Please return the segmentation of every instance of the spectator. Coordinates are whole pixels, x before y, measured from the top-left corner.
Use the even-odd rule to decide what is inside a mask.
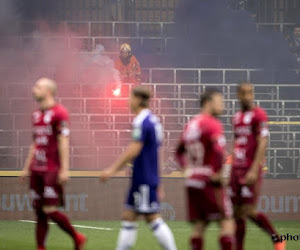
[[[300,64],[300,26],[299,24],[294,26],[293,33],[291,37],[289,42],[290,52],[294,54],[297,58],[297,60]]]
[[[120,73],[121,82],[124,83],[140,84],[141,82],[141,72],[140,65],[138,61],[134,55],[132,55],[132,51],[130,45],[126,43],[125,43],[121,45],[120,50],[120,55],[115,61],[115,67]]]

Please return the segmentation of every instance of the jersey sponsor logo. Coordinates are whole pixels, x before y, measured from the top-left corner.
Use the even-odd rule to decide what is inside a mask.
[[[235,128],[235,134],[239,135],[237,136],[242,135],[250,135],[252,131],[251,130],[251,126],[245,125],[247,126],[239,126]]]
[[[45,186],[44,189],[44,195],[43,193],[44,198],[57,198],[58,196],[53,187],[47,186]]]
[[[246,145],[248,142],[248,137],[246,136],[241,136],[236,139],[236,144],[241,145]]]
[[[34,129],[34,134],[37,135],[52,135],[53,133],[52,126],[50,125],[43,125],[39,126],[34,126],[33,131]]]
[[[35,141],[36,145],[40,146],[44,146],[48,145],[48,137],[46,136],[39,136],[35,138]]]
[[[246,158],[246,149],[244,148],[235,148],[234,151],[235,160],[239,160],[239,161],[247,159]]]
[[[45,150],[41,149],[36,149],[35,152],[35,158],[39,163],[43,163],[44,164],[48,162],[48,161]]]

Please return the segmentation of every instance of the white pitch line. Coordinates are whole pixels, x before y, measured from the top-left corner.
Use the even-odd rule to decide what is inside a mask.
[[[71,225],[74,227],[88,229],[103,230],[110,231],[114,230],[112,228],[108,228],[96,227],[91,226],[77,225]],[[18,220],[21,222],[32,223],[36,223],[36,221],[26,220]],[[55,224],[57,223],[49,222],[49,224]]]

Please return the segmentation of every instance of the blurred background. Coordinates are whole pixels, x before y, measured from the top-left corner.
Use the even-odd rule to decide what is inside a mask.
[[[266,160],[267,169],[266,178],[300,178],[300,131],[300,105],[299,101],[300,81],[300,38],[299,1],[295,0],[93,0],[63,0],[57,1],[35,0],[0,0],[0,170],[21,170],[31,141],[31,127],[30,116],[36,107],[31,95],[32,84],[40,77],[46,76],[56,80],[59,88],[57,100],[68,108],[71,116],[71,170],[100,170],[106,167],[122,152],[129,141],[132,117],[127,106],[128,92],[135,83],[122,79],[113,62],[119,57],[121,44],[128,43],[141,66],[141,84],[148,85],[153,91],[152,109],[161,119],[165,132],[163,173],[168,176],[181,176],[172,153],[184,124],[199,111],[199,96],[208,86],[215,86],[223,91],[226,102],[226,111],[222,117],[228,142],[228,155],[230,154],[232,137],[231,117],[239,107],[235,96],[237,81],[246,80],[254,82],[257,103],[267,110],[270,121],[271,138]],[[121,83],[120,93],[114,96],[113,87]],[[131,172],[129,167],[121,175],[128,176]]]

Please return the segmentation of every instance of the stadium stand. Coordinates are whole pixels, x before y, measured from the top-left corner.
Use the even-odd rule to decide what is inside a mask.
[[[150,86],[153,90],[154,98],[152,104],[153,111],[161,117],[165,131],[165,142],[164,147],[167,159],[172,154],[183,124],[198,112],[198,97],[208,86],[215,86],[222,89],[226,100],[226,112],[222,118],[229,142],[231,138],[231,118],[234,112],[238,107],[235,97],[235,90],[236,82],[242,79],[247,79],[256,83],[255,90],[258,104],[267,110],[271,122],[270,126],[271,134],[270,146],[267,156],[267,164],[269,168],[268,178],[300,177],[300,134],[299,130],[300,118],[298,95],[300,86],[293,83],[299,83],[297,70],[288,73],[295,76],[296,81],[284,81],[279,84],[272,81],[262,81],[260,77],[261,70],[217,68],[218,64],[211,68],[196,69],[176,68],[143,68],[143,84]],[[110,22],[104,20],[105,0],[93,1],[60,1],[59,10],[49,19],[59,21],[48,23],[50,27],[67,27],[81,35],[77,37],[50,37],[46,39],[58,39],[67,46],[72,46],[72,41],[83,38],[85,42],[82,50],[87,52],[92,50],[99,42],[104,45],[108,53],[114,55],[120,43],[127,42],[140,46],[145,44],[153,51],[163,54],[172,38],[172,31],[174,27],[174,10],[178,1],[174,0],[163,0],[156,6],[157,1],[135,1],[127,20],[123,22]],[[73,170],[82,168],[89,169],[104,168],[111,159],[121,152],[130,138],[130,127],[127,123],[133,119],[129,114],[125,98],[114,98],[101,96],[101,87],[75,83],[70,85],[64,84],[58,96],[58,101],[64,104],[70,111],[72,131],[71,142],[71,166]],[[29,111],[34,109],[34,103],[31,97],[31,81],[21,82],[20,79],[34,79],[26,68],[14,69],[15,74],[6,74],[13,78],[7,80],[5,85],[0,85],[0,112],[1,116],[0,133],[0,169],[5,170],[21,169],[31,138]],[[292,23],[284,23],[282,1],[277,1],[270,11],[263,12],[271,6],[267,1],[260,1],[261,11],[257,18],[257,30],[270,29],[284,33],[291,28]],[[32,21],[25,21],[19,24],[24,34],[9,34],[14,37],[14,42],[3,37],[0,40],[1,44],[10,43],[11,48],[21,48],[25,46],[27,40],[33,39],[28,34],[39,31],[40,23]],[[0,72],[4,75],[13,69],[0,67]],[[220,55],[208,55],[215,57],[215,62],[220,61]],[[44,71],[51,77],[52,70],[48,68]]]
[[[71,141],[71,166],[72,170],[87,169],[100,169],[105,167],[115,156],[121,152],[130,139],[130,126],[128,122],[132,121],[132,117],[129,113],[126,97],[116,98],[101,96],[101,87],[93,86],[92,91],[90,85],[80,84],[64,84],[60,93],[59,91],[58,101],[64,104],[70,111],[72,132]],[[230,142],[232,137],[231,128],[231,118],[238,105],[234,95],[236,86],[233,80],[234,74],[229,77],[232,72],[243,74],[250,80],[255,80],[255,74],[257,70],[245,69],[163,69],[152,68],[143,70],[148,73],[148,78],[144,83],[153,89],[152,109],[161,118],[165,131],[165,140],[164,147],[166,158],[172,156],[177,141],[184,123],[199,111],[198,100],[199,96],[207,87],[214,86],[222,89],[226,102],[226,111],[222,117],[228,141]],[[270,118],[270,129],[271,133],[269,149],[267,155],[267,164],[269,171],[267,178],[296,178],[299,171],[300,149],[299,116],[300,105],[296,96],[293,101],[291,96],[286,94],[287,89],[291,92],[299,93],[300,85],[290,84],[255,84],[255,90],[258,104],[265,108]],[[34,110],[34,103],[31,98],[31,84],[23,84],[9,83],[5,86],[1,86],[1,114],[2,120],[0,133],[1,143],[0,148],[1,156],[0,169],[5,170],[21,169],[31,138],[30,123],[28,110]],[[210,79],[204,76],[206,71],[221,72],[221,78]],[[192,83],[188,73],[190,71],[198,72],[197,82]],[[160,76],[164,75],[169,81],[163,82],[155,77],[156,71],[160,71]],[[181,77],[179,82],[177,76],[178,72],[186,72],[187,78]],[[17,93],[14,89],[20,89]]]

